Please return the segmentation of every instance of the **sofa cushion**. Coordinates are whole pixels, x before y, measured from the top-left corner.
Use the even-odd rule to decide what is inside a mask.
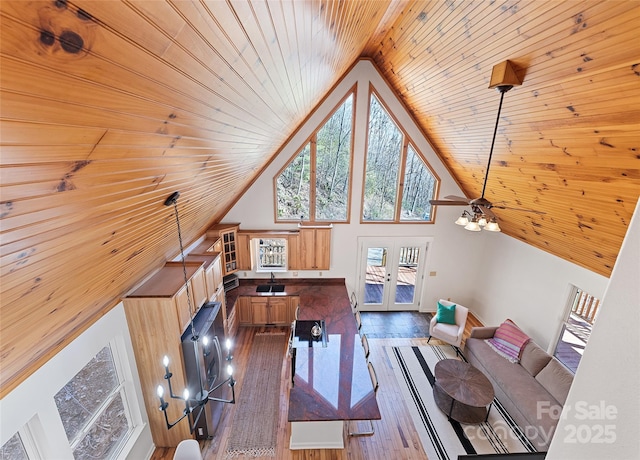
[[[549,362],[534,378],[556,399],[562,404],[564,405],[570,388],[573,381],[573,374],[560,363],[556,358],[552,358]]]
[[[533,341],[529,341],[525,346],[522,352],[520,360],[520,364],[534,377],[548,364],[552,357],[543,350]]]
[[[437,306],[436,322],[444,324],[455,325],[455,312],[456,304],[444,305],[438,301]]]

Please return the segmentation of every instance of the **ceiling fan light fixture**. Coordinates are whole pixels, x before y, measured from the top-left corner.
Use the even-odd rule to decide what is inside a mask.
[[[469,219],[467,215],[467,211],[465,210],[462,214],[455,222],[456,225],[465,226],[469,223]]]
[[[464,228],[469,231],[477,232],[481,231],[481,229],[476,218],[474,217]]]
[[[488,222],[487,223],[487,218],[483,215],[482,214],[478,220],[478,224],[480,227],[484,227],[486,226]]]
[[[495,219],[491,219],[486,225],[484,229],[487,231],[496,232],[500,232],[501,230],[496,220]]]

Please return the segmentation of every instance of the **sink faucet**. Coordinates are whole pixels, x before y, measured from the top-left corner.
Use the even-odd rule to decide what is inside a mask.
[[[271,277],[270,282],[271,284],[275,284],[276,280],[275,282],[275,277],[273,272],[271,272],[270,275]]]

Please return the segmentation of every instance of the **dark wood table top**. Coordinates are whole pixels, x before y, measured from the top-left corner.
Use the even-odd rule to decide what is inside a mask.
[[[494,389],[491,383],[482,372],[468,363],[455,359],[445,359],[436,363],[434,371],[436,382],[447,394],[455,400],[469,406],[480,407],[489,405],[494,400]]]
[[[326,285],[296,286],[297,295],[300,295],[300,321],[315,321],[323,318],[326,337],[326,346],[315,344],[311,346],[296,348],[296,359],[294,385],[290,390],[288,418],[289,422],[381,419],[381,416],[373,388],[359,334],[352,311],[347,290],[344,284],[331,283]]]

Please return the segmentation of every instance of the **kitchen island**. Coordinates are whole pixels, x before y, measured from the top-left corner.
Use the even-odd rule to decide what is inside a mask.
[[[349,421],[382,419],[376,399],[358,329],[352,311],[348,293],[343,279],[323,279],[301,280],[279,279],[285,286],[285,292],[271,295],[284,295],[299,296],[300,304],[299,320],[302,324],[324,320],[323,340],[314,341],[295,348],[295,367],[293,371],[293,385],[289,394],[288,420],[291,424],[290,449],[344,448],[344,424]],[[255,295],[255,280],[241,280],[239,288],[229,293],[233,296]]]

